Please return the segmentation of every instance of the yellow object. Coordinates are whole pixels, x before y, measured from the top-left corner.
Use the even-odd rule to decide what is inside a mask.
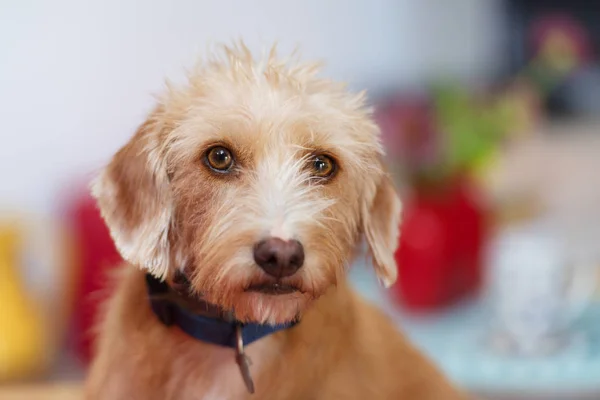
[[[22,239],[20,230],[15,224],[0,226],[0,381],[23,378],[39,372],[47,363],[44,329],[39,311],[34,304],[26,295],[25,288],[18,274],[18,262],[21,250]]]

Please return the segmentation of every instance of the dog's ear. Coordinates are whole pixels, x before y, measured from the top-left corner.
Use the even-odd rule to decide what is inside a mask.
[[[363,230],[377,275],[385,287],[389,287],[396,281],[398,273],[394,255],[398,246],[399,232],[399,228],[401,213],[401,203],[395,189],[390,177],[387,174],[382,176],[376,188],[375,194],[371,203],[363,205],[363,214],[362,218]]]
[[[131,140],[115,154],[110,163],[93,183],[92,192],[95,198],[117,248],[124,259],[133,264],[146,269],[158,278],[164,278],[168,272],[170,258],[169,231],[171,219],[172,207],[166,167],[161,154],[161,126],[155,117],[156,111],[138,130]]]

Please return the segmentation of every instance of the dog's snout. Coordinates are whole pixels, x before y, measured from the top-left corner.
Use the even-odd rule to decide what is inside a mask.
[[[279,278],[287,277],[293,275],[304,264],[304,250],[302,244],[296,240],[285,241],[281,239],[272,237],[261,241],[254,246],[254,260],[266,273],[274,277]]]

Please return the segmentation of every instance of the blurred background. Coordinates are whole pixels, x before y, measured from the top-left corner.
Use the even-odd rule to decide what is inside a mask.
[[[304,58],[325,60],[325,75],[348,82],[352,89],[368,89],[388,150],[388,161],[405,203],[398,253],[399,282],[385,293],[360,259],[352,269],[351,279],[362,293],[389,313],[424,352],[459,385],[492,399],[600,399],[600,245],[600,35],[600,3],[581,0],[335,0],[275,1],[109,0],[90,2],[67,0],[0,1],[0,117],[3,142],[0,153],[0,398],[75,398],[90,358],[91,326],[105,293],[105,274],[121,261],[86,189],[90,178],[132,134],[153,104],[152,94],[161,91],[165,76],[178,81],[211,42],[242,38],[256,52],[278,40],[283,54],[300,44]]]

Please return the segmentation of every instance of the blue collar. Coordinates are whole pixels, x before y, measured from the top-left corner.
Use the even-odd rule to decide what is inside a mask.
[[[236,348],[236,330],[239,326],[242,331],[243,344],[245,346],[266,336],[294,326],[298,321],[275,325],[252,323],[242,323],[232,318],[220,317],[216,318],[197,314],[170,300],[167,295],[173,291],[166,282],[161,281],[149,274],[146,274],[146,283],[152,310],[161,322],[167,326],[177,326],[187,334],[201,341],[213,344],[232,348]]]

